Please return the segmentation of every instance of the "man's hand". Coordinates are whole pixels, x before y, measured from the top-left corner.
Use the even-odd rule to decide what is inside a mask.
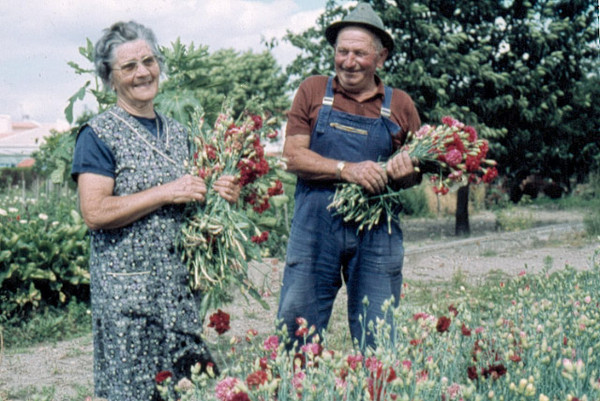
[[[405,188],[412,185],[415,180],[414,178],[416,171],[413,163],[407,151],[404,151],[397,154],[392,158],[388,160],[386,167],[386,172],[393,184],[398,185],[402,188]]]
[[[378,163],[371,161],[364,161],[357,163],[347,163],[346,166],[342,172],[341,177],[345,181],[358,184],[365,188],[369,193],[380,193],[385,189],[388,179],[386,172]]]

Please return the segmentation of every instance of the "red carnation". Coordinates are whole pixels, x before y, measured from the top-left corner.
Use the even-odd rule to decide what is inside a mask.
[[[253,128],[251,129],[255,130],[259,130],[262,128],[263,124],[263,120],[261,116],[257,115],[251,115],[251,118],[254,124]]]
[[[471,366],[467,368],[467,375],[469,379],[473,381],[477,379],[478,377],[477,370],[475,366]]]
[[[242,391],[234,394],[233,394],[229,400],[232,401],[250,401],[248,394]]]
[[[480,165],[481,161],[478,157],[470,155],[467,155],[465,164],[466,166],[467,172],[476,172],[480,169]]]
[[[279,195],[284,193],[283,189],[283,185],[281,181],[280,180],[276,180],[273,185],[273,186],[268,189],[267,192],[269,196],[274,196]]]
[[[159,384],[163,383],[164,381],[173,376],[172,372],[168,371],[161,371],[156,374],[155,379],[156,383]]]
[[[246,382],[249,388],[252,389],[258,388],[262,385],[267,383],[268,381],[268,374],[264,370],[260,370],[250,374],[246,379]]]
[[[443,316],[441,316],[438,320],[436,326],[436,330],[441,333],[446,332],[450,326],[451,320],[450,318]]]
[[[269,232],[267,231],[263,231],[260,235],[256,235],[251,237],[251,241],[257,244],[263,243],[264,242],[268,240],[269,236]]]
[[[489,167],[482,178],[483,182],[488,183],[492,182],[497,176],[498,178],[498,172],[496,168],[494,167]]]
[[[464,128],[463,126],[463,131],[467,133],[469,135],[468,140],[472,143],[476,141],[478,137],[477,132],[474,127],[470,126],[465,126]]]
[[[219,309],[218,311],[210,316],[209,321],[208,327],[214,328],[216,332],[220,335],[230,330],[230,316],[226,313]]]

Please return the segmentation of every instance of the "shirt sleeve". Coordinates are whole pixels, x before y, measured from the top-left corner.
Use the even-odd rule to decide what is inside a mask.
[[[71,175],[74,180],[77,181],[78,175],[82,173],[92,173],[115,178],[116,164],[114,156],[108,147],[96,134],[91,127],[86,125],[81,130],[77,138],[74,153]]]

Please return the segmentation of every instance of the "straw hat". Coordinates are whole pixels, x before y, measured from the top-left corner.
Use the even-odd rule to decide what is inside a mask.
[[[325,35],[329,43],[333,46],[335,45],[339,31],[343,28],[349,26],[359,26],[368,29],[380,38],[384,47],[391,53],[394,47],[394,42],[392,37],[386,30],[380,17],[375,13],[370,4],[366,3],[359,3],[356,8],[352,10],[349,14],[340,21],[334,22],[326,28]]]

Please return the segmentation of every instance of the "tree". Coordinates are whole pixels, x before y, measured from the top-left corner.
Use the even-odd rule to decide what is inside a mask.
[[[241,113],[244,107],[265,109],[276,116],[281,116],[290,104],[285,85],[287,78],[269,50],[257,54],[250,51],[241,53],[230,49],[219,50],[211,54],[207,46],[183,45],[179,39],[171,44],[171,48],[163,47],[162,52],[165,58],[166,78],[161,83],[160,90],[155,100],[157,109],[185,124],[190,124],[192,113],[201,110],[208,124],[212,124],[221,109],[226,98],[235,105],[234,112]],[[74,61],[69,62],[75,73],[89,78],[81,88],[69,98],[64,114],[71,125],[75,120],[73,113],[74,104],[90,95],[97,101],[97,111],[86,110],[83,115],[78,117],[73,127],[67,132],[53,134],[34,156],[36,160],[36,170],[45,176],[51,177],[53,182],[58,183],[69,181],[73,150],[78,127],[94,115],[105,110],[115,102],[116,98],[113,92],[104,90],[93,68],[94,44],[87,38],[86,45],[79,48],[79,52],[86,61],[87,66],[82,66]]]
[[[591,106],[591,93],[598,78],[599,61],[594,43],[598,30],[597,12],[592,1],[536,0],[459,0],[451,2],[440,0],[413,2],[402,0],[368,0],[383,19],[384,24],[395,38],[396,49],[387,62],[382,76],[387,84],[404,89],[413,97],[424,122],[435,123],[446,113],[478,128],[480,133],[491,140],[492,155],[500,162],[501,173],[516,179],[533,172],[538,172],[565,183],[574,175],[586,175],[591,165],[585,160],[574,163],[574,158],[587,146],[589,153],[599,141],[600,119],[597,108]],[[331,21],[342,18],[349,10],[330,0],[316,26],[300,34],[288,33],[285,39],[296,46],[302,46],[302,52],[286,71],[293,76],[292,85],[312,73],[332,74],[332,52],[324,38],[324,30]],[[582,121],[581,112],[585,112],[586,122]]]
[[[538,0],[427,0],[416,2],[401,0],[370,0],[371,4],[395,39],[396,49],[387,62],[381,76],[387,84],[407,91],[413,98],[424,122],[435,124],[446,114],[478,128],[479,134],[490,140],[491,157],[499,161],[499,171],[512,182],[517,183],[530,173],[538,173],[568,186],[573,175],[580,180],[587,175],[595,162],[593,155],[598,154],[600,119],[597,106],[591,106],[591,96],[597,89],[599,62],[594,43],[598,29],[597,14],[592,1]],[[347,10],[335,1],[328,1],[325,13],[318,19],[316,27],[298,35],[289,33],[285,38],[295,45],[310,44],[286,71],[303,77],[314,71],[322,71],[332,57],[324,36],[326,25],[346,14]]]

